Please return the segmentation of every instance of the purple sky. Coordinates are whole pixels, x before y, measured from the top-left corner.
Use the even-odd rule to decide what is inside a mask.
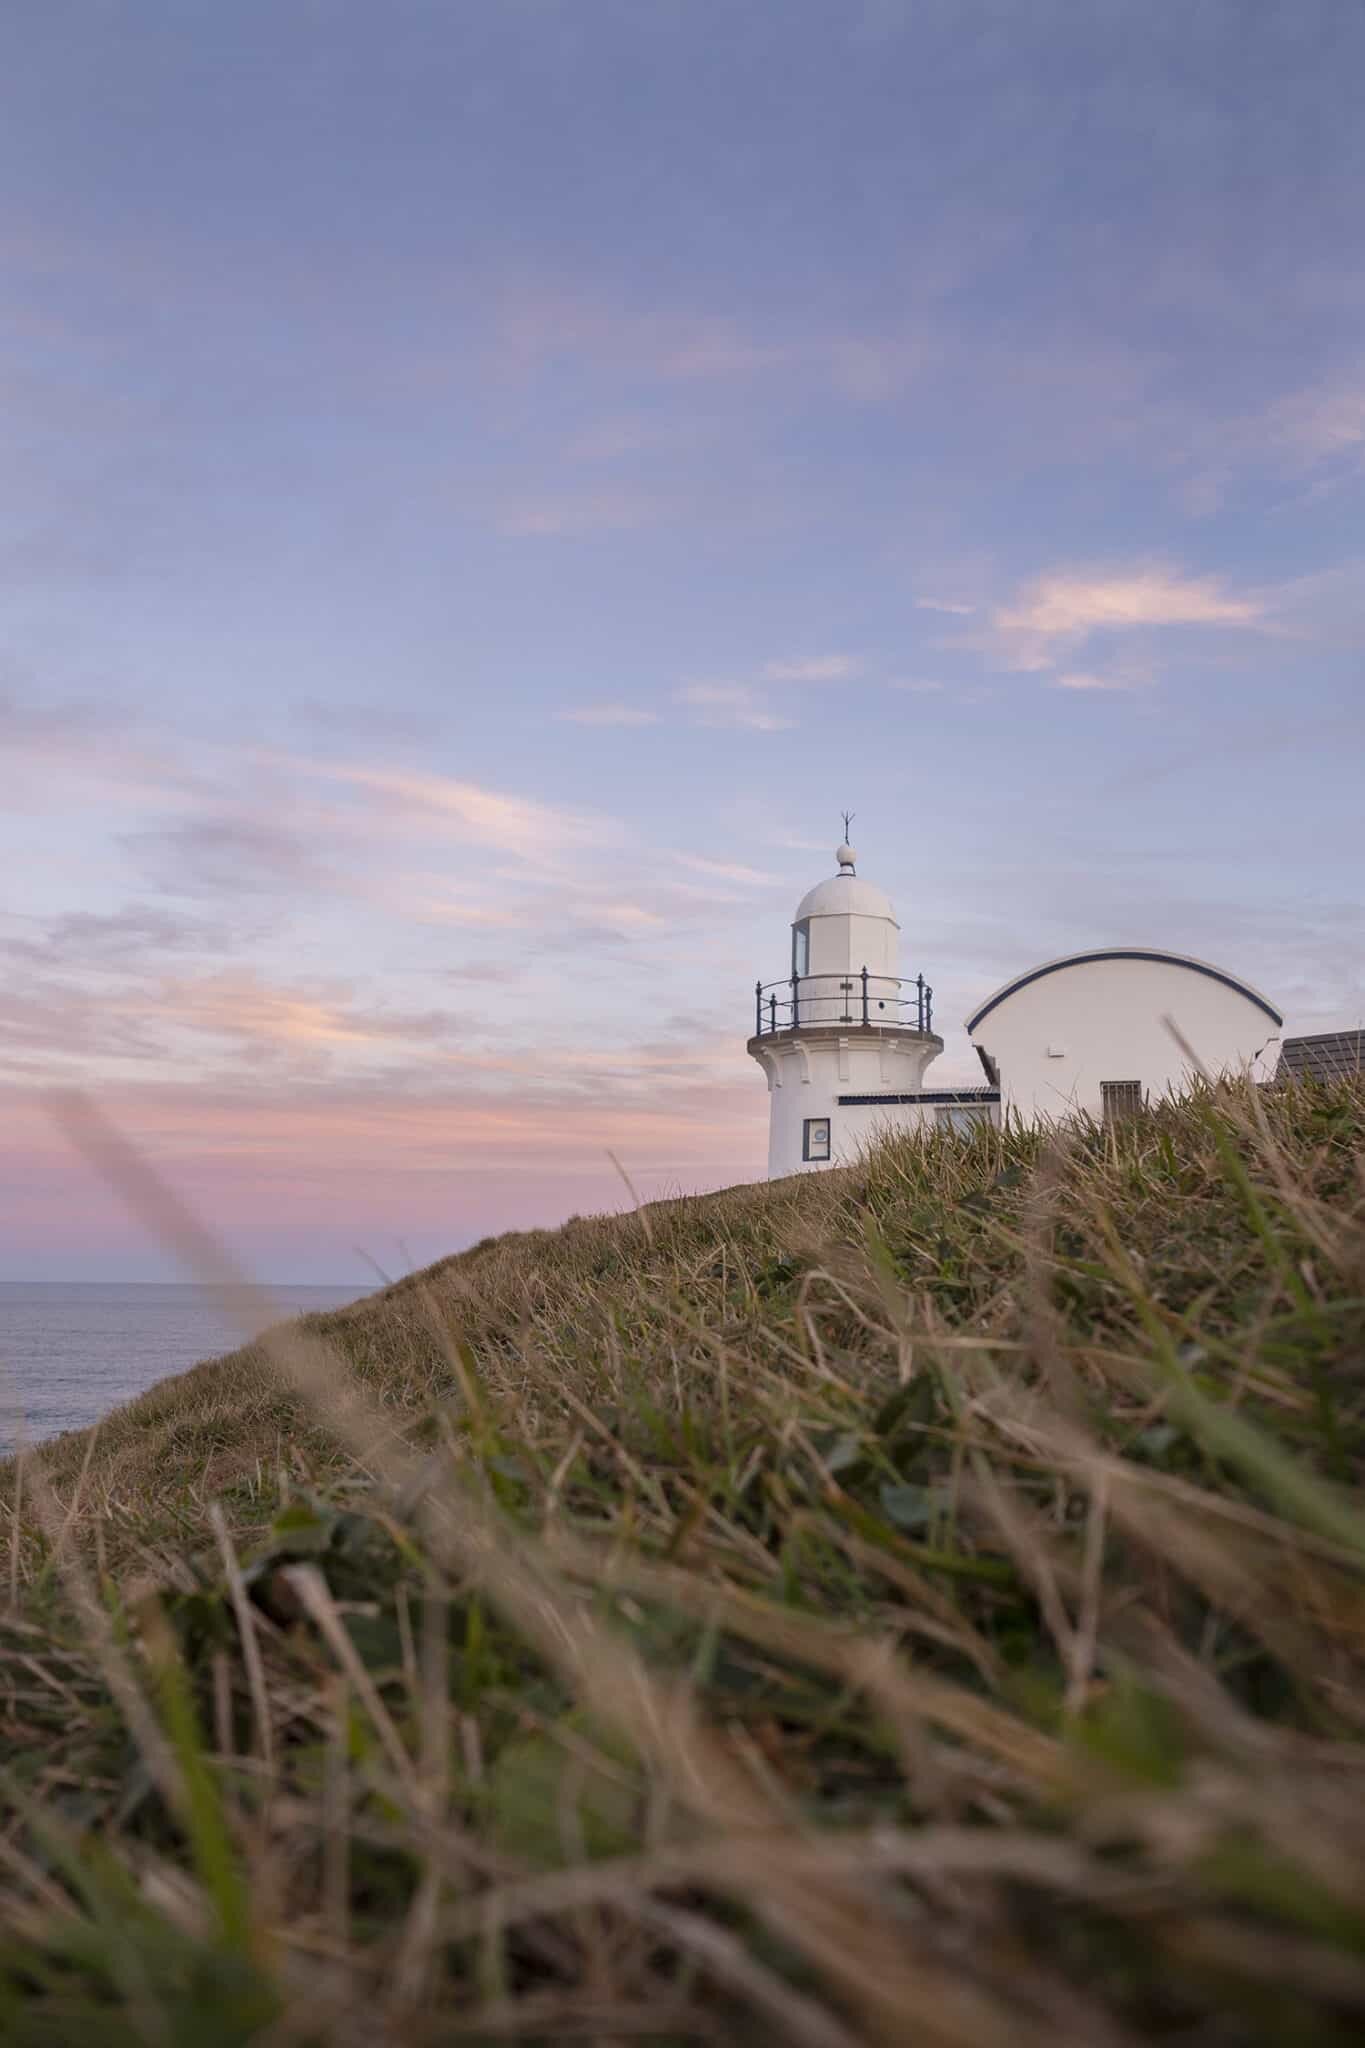
[[[1360,807],[1365,577],[1365,9],[1356,0],[1152,7],[1147,0],[769,0],[384,0],[11,0],[0,20],[0,745],[2,760],[0,1277],[146,1277],[162,1259],[66,1151],[37,1102],[52,1081],[87,1086],[263,1277],[344,1280],[434,1257],[484,1233],[624,1201],[612,1151],[644,1195],[756,1177],[764,1160],[765,1086],[743,1051],[754,979],[784,971],[793,902],[831,866],[841,806],[854,808],[862,865],[898,902],[905,971],[927,974],[948,1048],[933,1078],[973,1077],[960,1019],[1008,973],[1075,947],[1142,941],[1208,956],[1266,990],[1300,1031],[1361,1022]]]

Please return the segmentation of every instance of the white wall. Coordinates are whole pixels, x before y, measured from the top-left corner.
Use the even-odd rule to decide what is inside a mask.
[[[888,918],[874,915],[818,912],[804,919],[809,933],[809,966],[799,990],[802,1022],[838,1023],[846,1015],[861,1024],[862,996],[861,970],[867,967],[870,1023],[903,1023],[908,1020],[899,1000],[905,993],[896,982],[898,927]]]
[[[819,1028],[803,1038],[800,1033],[753,1040],[749,1049],[763,1067],[768,1080],[770,1109],[769,1179],[853,1161],[868,1142],[888,1130],[918,1128],[932,1117],[932,1108],[893,1104],[839,1106],[839,1094],[912,1092],[922,1087],[925,1069],[941,1048],[941,1040],[887,1032],[841,1036]],[[803,1129],[807,1118],[830,1118],[831,1157],[828,1163],[803,1160]]]
[[[861,972],[846,969],[835,972],[813,971],[799,982],[799,1021],[804,1025],[848,1023],[861,1026],[863,994]],[[913,1026],[916,1022],[916,991],[910,983],[904,988],[895,980],[869,974],[867,989],[869,1025],[887,1024]],[[790,990],[785,997],[779,988],[779,1001],[789,1003]],[[791,1017],[789,1006],[780,1013],[785,1021]]]
[[[865,965],[872,976],[894,977],[897,972],[898,933],[895,924],[885,917],[865,914],[834,914],[817,912],[806,919],[810,929],[810,973],[817,975],[857,975]]]
[[[971,1031],[972,1041],[991,1056],[999,1069],[1003,1111],[1016,1110],[1027,1119],[1056,1118],[1078,1111],[1101,1115],[1103,1080],[1139,1080],[1149,1100],[1184,1091],[1192,1074],[1189,1063],[1162,1020],[1171,1017],[1201,1064],[1215,1076],[1249,1069],[1255,1079],[1270,1078],[1278,1054],[1279,1026],[1247,993],[1180,959],[1103,958],[1058,964],[1005,996]]]

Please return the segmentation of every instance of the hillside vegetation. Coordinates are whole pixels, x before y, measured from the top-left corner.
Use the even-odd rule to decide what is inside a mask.
[[[0,1552],[0,2036],[15,2048],[625,2041],[1000,2048],[1349,2043],[1365,2023],[1365,1090],[1208,1092],[1114,1130],[955,1134],[889,1144],[861,1167],[490,1241],[341,1312],[282,1327],[6,1470]],[[141,1167],[95,1128],[88,1147],[205,1276],[217,1256]]]

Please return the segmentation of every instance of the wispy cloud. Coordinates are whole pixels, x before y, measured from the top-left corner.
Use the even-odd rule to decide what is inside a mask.
[[[1259,597],[1229,592],[1218,577],[1190,577],[1169,566],[1151,566],[1043,574],[1024,588],[1012,603],[997,608],[992,618],[996,651],[1003,651],[1012,668],[1044,671],[1055,666],[1061,653],[1085,643],[1093,634],[1173,627],[1255,627],[1264,617],[1265,605]]]
[[[64,748],[87,735],[92,720],[100,722],[98,712],[92,707],[72,701],[62,706],[26,701],[12,689],[0,686],[0,740],[7,750],[40,753]]]
[[[161,736],[151,735],[138,716],[117,700],[96,701],[75,697],[47,701],[0,686],[0,745],[7,757],[25,761],[25,774],[10,778],[5,802],[15,808],[48,810],[54,789],[64,785],[69,792],[97,790],[105,802],[143,809],[149,803],[199,805],[212,786],[213,777],[189,771],[182,750]]]
[[[677,425],[641,413],[606,417],[580,429],[568,439],[564,451],[570,461],[594,464],[615,462],[650,451],[677,438],[680,431]]]
[[[406,818],[415,812],[440,821],[448,832],[466,842],[524,858],[535,858],[571,849],[599,847],[617,843],[621,835],[617,822],[602,816],[560,808],[456,778],[399,769],[369,768],[356,763],[313,761],[295,764],[306,774],[363,789],[388,808]]]
[[[780,879],[769,872],[741,864],[721,861],[685,853],[676,853],[674,858],[678,864],[691,871],[720,880],[747,886],[768,886]]]
[[[1348,557],[1333,567],[1290,579],[1265,593],[1268,632],[1284,637],[1313,640],[1323,647],[1332,647],[1358,654],[1365,641],[1365,557]]]
[[[318,885],[325,877],[317,852],[298,832],[272,817],[243,810],[212,812],[184,819],[167,826],[125,834],[121,842],[156,886],[171,894],[204,897],[230,897],[276,893],[287,886]]]
[[[1109,692],[1122,691],[1134,686],[1120,676],[1100,674],[1090,671],[1067,671],[1048,678],[1051,687],[1076,692]]]
[[[63,969],[77,965],[84,973],[121,970],[133,965],[144,965],[169,954],[224,953],[240,935],[225,923],[180,915],[156,905],[132,905],[111,913],[70,912],[45,921],[35,918],[13,919],[20,929],[0,939],[0,949],[11,959],[33,966]]]
[[[643,708],[620,703],[598,703],[569,708],[559,711],[555,716],[561,721],[592,727],[639,727],[658,723],[658,714]]]
[[[625,302],[590,293],[580,288],[539,281],[506,294],[494,312],[494,357],[500,375],[534,373],[550,360],[583,359],[676,380],[741,378],[776,367],[790,351],[790,343],[754,334],[728,319]]]
[[[642,489],[605,486],[581,490],[566,489],[525,496],[503,507],[495,521],[497,531],[510,538],[582,538],[610,532],[632,531],[653,525],[675,508],[659,494]]]
[[[532,921],[527,907],[513,904],[479,902],[431,889],[429,879],[425,887],[419,882],[410,883],[395,891],[393,908],[421,922],[490,930],[516,930],[524,928]]]
[[[360,998],[352,985],[336,979],[293,981],[270,977],[255,967],[235,961],[191,973],[159,974],[155,955],[107,961],[92,979],[90,962],[74,954],[40,963],[40,971],[26,977],[11,970],[0,994],[0,1074],[15,1078],[76,1072],[101,1086],[119,1072],[156,1070],[192,1087],[207,1074],[256,1073],[287,1063],[309,1072],[385,1048],[401,1063],[451,1038],[456,1022],[445,1010],[410,1011]]]
[[[1365,363],[1358,363],[1277,400],[1263,418],[1262,433],[1308,463],[1327,461],[1344,456],[1365,456]]]
[[[794,332],[789,324],[752,323],[690,307],[595,295],[576,286],[538,283],[507,293],[494,311],[493,358],[500,377],[533,374],[548,364],[574,360],[671,383],[741,383],[777,373],[861,404],[894,401],[932,359],[940,345],[931,333],[897,327],[850,333],[823,321]],[[607,436],[606,448],[614,453],[614,435]],[[585,453],[595,453],[594,441],[587,439]]]
[[[253,1059],[275,1047],[315,1053],[340,1048],[399,1044],[432,1046],[449,1039],[456,1023],[448,1011],[432,1010],[416,1014],[358,1001],[349,985],[332,981],[300,984],[274,984],[252,969],[230,968],[211,975],[165,984],[156,999],[162,1016],[177,1026],[240,1042]]]
[[[462,963],[444,969],[444,978],[460,983],[496,986],[515,986],[525,978],[525,971],[522,965],[513,961],[485,960]]]
[[[828,854],[836,835],[832,834],[828,839],[816,839],[810,836],[786,832],[775,832],[768,836],[768,844],[786,851],[809,852]]]
[[[928,597],[921,597],[914,600],[916,609],[925,610],[957,616],[971,616],[978,608],[972,604],[951,600]]]
[[[749,335],[732,323],[718,320],[695,323],[692,331],[670,344],[665,340],[657,357],[657,367],[662,375],[681,379],[743,377],[776,367],[790,351],[786,347]]]
[[[1031,585],[1018,603],[997,613],[998,624],[1005,630],[1035,633],[1046,638],[1068,638],[1100,627],[1153,626],[1184,624],[1248,624],[1259,618],[1262,607],[1253,599],[1228,595],[1217,578],[1191,579],[1171,570],[1155,568],[1128,572],[1044,576]]]
[[[775,713],[748,685],[721,683],[699,682],[684,686],[678,693],[678,700],[693,711],[696,722],[704,725],[773,732],[790,728],[792,721]]]
[[[664,925],[665,920],[661,913],[638,903],[625,900],[592,900],[575,906],[575,913],[581,921],[616,931],[631,932]]]
[[[1192,465],[1177,486],[1180,503],[1192,518],[1209,518],[1230,495],[1264,488],[1269,477],[1277,480],[1265,509],[1280,514],[1358,480],[1365,468],[1365,361],[1357,360],[1328,371],[1304,385],[1230,417],[1216,412],[1198,415],[1173,430],[1182,458]]]
[[[848,680],[858,672],[859,665],[853,656],[845,654],[829,655],[772,661],[766,664],[762,672],[764,680],[775,682],[815,683]]]
[[[816,352],[826,356],[834,389],[843,397],[864,403],[876,403],[894,400],[920,372],[932,356],[932,349],[924,340],[889,335],[868,335],[833,340]]]
[[[364,743],[429,745],[439,730],[439,720],[429,711],[383,699],[350,703],[334,697],[310,696],[297,699],[290,707],[292,719],[312,737],[322,732],[333,745],[341,734]]]

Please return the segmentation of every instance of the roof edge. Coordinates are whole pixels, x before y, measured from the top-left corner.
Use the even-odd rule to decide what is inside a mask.
[[[1070,967],[1107,960],[1134,960],[1176,965],[1207,976],[1231,988],[1248,999],[1271,1019],[1277,1028],[1282,1028],[1284,1018],[1269,1001],[1249,984],[1208,962],[1156,948],[1112,947],[1096,949],[1054,959],[1012,979],[994,992],[967,1020],[965,1027],[969,1035],[1000,1004],[1021,988],[1043,977]]]

